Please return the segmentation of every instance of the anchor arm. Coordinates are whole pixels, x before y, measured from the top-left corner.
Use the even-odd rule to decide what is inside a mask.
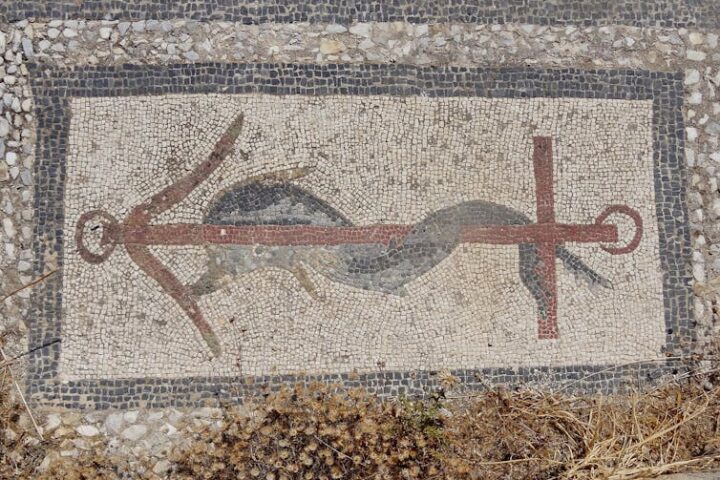
[[[189,174],[152,197],[149,202],[141,204],[134,208],[123,223],[123,227],[147,227],[152,218],[184,200],[193,190],[210,176],[233,151],[233,146],[242,129],[244,115],[238,115],[216,144],[209,158],[201,163]],[[172,297],[191,319],[215,357],[222,354],[219,340],[202,314],[189,289],[182,284],[169,269],[164,266],[150,251],[146,246],[134,244],[126,244],[126,250],[135,264],[158,283],[164,291]]]
[[[189,289],[178,280],[171,271],[162,264],[149,250],[146,246],[135,244],[127,244],[126,249],[130,257],[145,273],[156,281],[168,295],[170,295],[185,312],[195,325],[215,357],[219,357],[222,353],[220,343],[209,324],[204,318]]]
[[[141,225],[149,223],[151,218],[171,208],[182,201],[196,188],[212,174],[233,151],[233,146],[242,129],[244,119],[243,115],[238,115],[216,144],[209,158],[198,165],[187,175],[158,193],[151,198],[149,202],[144,203],[135,207],[125,221],[124,225]]]

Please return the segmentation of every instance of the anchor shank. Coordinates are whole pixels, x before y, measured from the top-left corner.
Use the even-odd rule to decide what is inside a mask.
[[[538,223],[555,223],[554,198],[553,171],[552,144],[552,139],[549,137],[533,137],[534,151],[533,157],[536,191],[536,211]]]
[[[190,224],[170,224],[172,225],[120,226],[115,234],[118,243],[144,245],[204,245],[209,244],[287,246],[327,246],[357,244],[389,244],[391,240],[402,241],[414,228],[410,225],[380,225],[345,227],[259,225],[245,226]],[[538,244],[550,242],[558,243],[571,242],[589,243],[604,242],[611,243],[617,241],[617,227],[613,225],[534,224],[528,225],[494,225],[482,226],[466,225],[461,227],[460,242],[505,245],[528,243]]]
[[[538,245],[539,263],[537,267],[538,276],[544,284],[543,293],[545,297],[545,312],[542,312],[538,319],[538,339],[555,339],[559,337],[557,321],[557,306],[556,261],[555,249],[556,245],[553,243],[544,243]]]

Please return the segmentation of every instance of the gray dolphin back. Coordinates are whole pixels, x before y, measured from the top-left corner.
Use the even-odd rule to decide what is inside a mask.
[[[402,293],[404,285],[424,274],[444,260],[458,246],[462,227],[466,225],[521,225],[530,223],[527,216],[506,206],[486,201],[473,200],[435,211],[413,227],[408,235],[387,245],[377,244],[326,246],[321,245],[272,247],[234,246],[207,246],[210,257],[208,272],[198,284],[197,294],[207,293],[217,288],[216,279],[224,275],[236,275],[267,267],[283,268],[292,271],[300,264],[305,264],[334,281],[358,288],[388,293]],[[239,186],[221,195],[211,206],[203,223],[225,225],[290,225],[351,226],[351,222],[341,213],[323,200],[293,184],[256,182]],[[519,244],[519,266],[521,280],[536,300],[542,315],[547,294],[538,273],[539,258],[534,244]],[[563,247],[558,247],[556,254],[568,268],[584,277],[590,282],[608,286],[608,282]]]

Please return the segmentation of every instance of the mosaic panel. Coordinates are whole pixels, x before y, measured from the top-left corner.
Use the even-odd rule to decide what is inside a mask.
[[[516,383],[544,378],[590,389],[614,390],[628,373],[653,378],[677,367],[664,354],[681,348],[691,336],[687,263],[689,253],[682,156],[682,75],[639,71],[428,68],[401,65],[212,65],[36,70],[34,89],[39,112],[36,273],[57,265],[63,272],[38,289],[31,342],[35,347],[29,392],[37,399],[65,405],[123,406],[196,403],[211,396],[237,396],[297,379],[324,378],[365,385],[382,394],[414,393],[434,384],[437,370],[449,369],[471,387],[491,382]]]

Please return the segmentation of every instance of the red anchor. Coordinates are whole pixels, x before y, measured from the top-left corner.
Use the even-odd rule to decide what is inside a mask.
[[[95,264],[105,261],[119,244],[124,245],[129,256],[138,267],[157,282],[179,305],[193,322],[215,357],[221,354],[220,342],[203,315],[188,287],[184,285],[148,249],[148,245],[201,245],[210,244],[288,246],[324,246],[350,244],[388,244],[393,240],[402,239],[414,226],[382,224],[363,226],[334,227],[307,225],[228,225],[182,224],[150,225],[151,220],[184,200],[197,186],[208,178],[234,150],[233,146],[242,129],[243,117],[239,115],[218,141],[209,158],[197,166],[192,172],[153,196],[150,200],[134,207],[125,220],[120,222],[104,210],[92,210],[81,215],[76,226],[75,239],[79,253],[85,261]],[[520,244],[536,244],[540,258],[536,272],[543,283],[547,313],[538,317],[538,337],[542,339],[558,339],[557,314],[557,295],[555,250],[557,246],[569,242],[613,244],[619,240],[617,226],[604,223],[611,214],[623,214],[631,218],[636,226],[634,236],[627,245],[618,248],[600,244],[601,249],[614,255],[632,252],[639,245],[643,230],[642,219],[637,211],[625,205],[609,205],[597,218],[594,224],[564,224],[556,222],[554,204],[552,138],[535,136],[533,160],[535,178],[537,223],[524,225],[462,225],[460,242],[509,245]],[[86,225],[91,221],[103,225],[99,253],[90,252],[85,243]]]

